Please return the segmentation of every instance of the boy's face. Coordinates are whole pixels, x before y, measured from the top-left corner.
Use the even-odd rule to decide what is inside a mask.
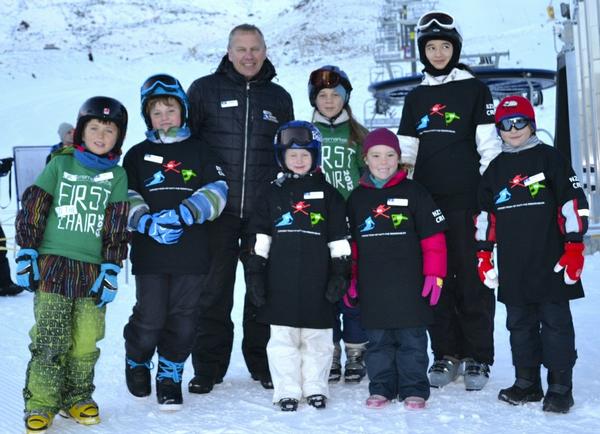
[[[453,53],[453,46],[451,42],[444,40],[439,40],[435,39],[427,42],[425,46],[425,55],[428,60],[435,68],[439,70],[443,70],[448,64],[452,57]]]
[[[399,160],[399,156],[393,148],[385,145],[375,145],[368,149],[367,153],[364,160],[371,173],[377,180],[382,181],[389,179],[398,169]]]
[[[307,174],[311,167],[312,163],[312,156],[310,152],[304,149],[289,149],[285,151],[284,162],[285,166],[291,171],[296,174],[301,175]]]
[[[532,133],[532,126],[528,123],[525,127],[521,129],[517,129],[513,124],[509,131],[500,130],[500,134],[503,141],[511,146],[516,148],[522,145],[531,137]]]
[[[153,130],[162,130],[166,132],[173,127],[177,128],[181,126],[181,109],[178,103],[168,105],[158,100],[150,110],[149,114]]]
[[[113,121],[102,122],[97,119],[92,119],[86,123],[82,136],[83,142],[89,151],[96,155],[104,155],[110,152],[114,147],[117,141],[119,133],[117,125]]]
[[[319,91],[316,98],[315,103],[319,112],[330,119],[340,113],[344,105],[344,101],[343,99],[334,88],[324,88]]]

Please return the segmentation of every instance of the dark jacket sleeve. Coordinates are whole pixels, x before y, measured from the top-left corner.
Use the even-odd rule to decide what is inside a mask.
[[[129,241],[130,234],[127,230],[127,220],[129,209],[129,204],[126,200],[122,202],[113,202],[108,204],[105,213],[102,235],[103,244],[102,245],[102,254],[104,262],[108,262],[116,264],[120,264],[122,260],[127,259],[127,245]]]
[[[30,248],[37,249],[42,241],[53,197],[43,189],[34,184],[26,189],[22,197],[21,205],[22,207],[18,214],[15,222],[16,236],[16,243],[23,248]]]

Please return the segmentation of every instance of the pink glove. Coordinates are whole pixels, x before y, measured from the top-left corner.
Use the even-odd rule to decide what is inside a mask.
[[[356,278],[352,278],[348,289],[346,293],[343,297],[343,301],[346,306],[350,308],[355,308],[358,304],[358,299],[357,282]]]
[[[481,250],[476,253],[478,260],[478,271],[479,277],[482,282],[486,286],[491,289],[495,289],[499,287],[498,276],[496,272],[492,263],[492,251]]]
[[[424,284],[422,292],[422,297],[428,297],[431,293],[430,300],[430,306],[433,306],[437,304],[441,295],[441,291],[443,283],[443,279],[439,277],[431,275],[427,275],[425,278]]]
[[[564,252],[554,268],[554,272],[559,272],[565,268],[564,277],[565,283],[571,285],[576,283],[580,278],[584,263],[584,258],[583,254],[584,248],[584,244],[580,242],[568,242],[564,244]]]

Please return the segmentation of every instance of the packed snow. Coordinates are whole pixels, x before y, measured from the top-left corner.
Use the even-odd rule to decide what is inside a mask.
[[[228,30],[238,23],[251,22],[263,29],[271,58],[278,71],[277,81],[292,94],[297,118],[308,119],[311,113],[305,87],[309,72],[322,64],[337,64],[347,71],[354,88],[350,102],[360,120],[368,97],[369,71],[375,65],[370,50],[375,39],[378,11],[385,2],[301,0],[223,0],[219,2],[171,0],[135,1],[53,0],[23,1],[1,0],[0,72],[1,118],[5,127],[0,144],[0,158],[12,155],[12,146],[52,145],[58,141],[56,129],[63,120],[74,123],[77,111],[84,99],[98,94],[116,97],[128,107],[130,118],[125,150],[142,140],[145,127],[139,113],[139,85],[150,75],[162,71],[177,76],[186,88],[196,78],[212,72],[225,52]],[[368,395],[367,379],[358,385],[332,384],[327,410],[319,411],[302,404],[297,413],[283,413],[271,403],[271,393],[249,378],[240,350],[243,277],[238,268],[234,313],[236,335],[231,365],[224,382],[207,395],[189,395],[184,387],[184,409],[174,413],[159,412],[154,396],[140,401],[127,393],[124,378],[124,349],[122,331],[135,301],[135,287],[132,276],[121,272],[118,299],[108,307],[106,337],[100,344],[102,354],[97,366],[95,398],[100,405],[102,424],[85,428],[58,416],[48,432],[65,433],[228,433],[261,432],[269,433],[402,432],[421,434],[447,432],[470,433],[535,433],[540,434],[600,432],[600,380],[595,374],[600,356],[600,335],[595,335],[600,304],[600,254],[587,255],[583,278],[586,298],[572,302],[579,358],[574,373],[575,406],[567,416],[543,413],[539,402],[515,408],[497,400],[498,389],[512,385],[513,375],[503,304],[497,306],[495,339],[496,359],[488,385],[481,392],[466,392],[460,380],[441,390],[433,390],[425,411],[409,411],[397,403],[382,410],[367,410],[363,404]],[[547,0],[484,2],[439,0],[437,7],[454,13],[461,25],[465,52],[510,51],[510,58],[502,60],[501,66],[555,69],[554,25],[546,15]],[[0,386],[4,390],[0,414],[0,433],[23,433],[22,391],[29,354],[29,330],[33,324],[32,293],[0,298]],[[10,201],[7,177],[0,180],[0,218],[8,237],[9,257],[14,258],[15,193]],[[554,131],[554,91],[546,92],[544,105],[536,108],[539,127]],[[183,376],[186,384],[193,374],[189,361]],[[19,30],[21,21],[27,22],[30,28]],[[90,49],[95,61],[87,60]],[[49,43],[59,49],[44,49]]]

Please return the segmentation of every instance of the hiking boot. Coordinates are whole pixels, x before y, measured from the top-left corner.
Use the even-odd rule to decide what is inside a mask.
[[[361,343],[357,344],[346,344],[345,348],[346,354],[346,362],[344,368],[344,379],[346,383],[358,383],[366,376],[366,368],[363,356],[366,349],[366,343]]]
[[[332,363],[331,367],[328,381],[331,383],[336,383],[340,381],[341,375],[341,347],[339,342],[334,342],[334,349]]]
[[[324,395],[320,394],[314,394],[316,395],[311,395],[307,397],[307,401],[309,405],[317,409],[322,409],[326,408],[326,402],[327,398]]]
[[[468,391],[480,391],[487,384],[489,377],[490,370],[488,365],[482,362],[478,362],[473,359],[467,358],[469,359],[464,359],[464,377],[465,389]]]
[[[568,413],[570,409],[574,404],[574,400],[572,394],[572,369],[559,371],[548,371],[548,390],[543,401],[543,411],[558,413]]]
[[[456,380],[458,373],[460,362],[459,360],[445,355],[444,358],[439,360],[435,360],[428,372],[429,374],[429,378],[430,386],[436,388],[441,388]]]
[[[29,412],[25,419],[25,426],[27,434],[36,434],[45,433],[47,429],[51,426],[54,418],[54,414],[50,413],[34,412]]]
[[[521,368],[515,367],[515,375],[516,379],[514,384],[510,387],[505,389],[501,389],[498,396],[498,399],[513,405],[520,405],[529,402],[537,402],[541,400],[544,395],[541,383],[540,372],[540,366],[532,368]]]
[[[156,387],[157,399],[160,410],[167,411],[180,410],[183,402],[182,395],[181,384],[184,365],[184,362],[178,363],[170,361],[159,355],[158,369],[156,379]]]
[[[285,411],[287,412],[292,411],[296,411],[298,406],[298,400],[293,398],[283,398],[279,400],[278,404],[280,407],[281,411]]]
[[[129,392],[136,397],[141,398],[149,396],[151,393],[151,377],[150,372],[153,368],[153,364],[151,360],[142,363],[138,363],[126,357],[125,374],[126,372],[126,382]]]
[[[380,409],[386,406],[390,403],[390,400],[384,396],[375,394],[373,395],[372,395],[366,400],[366,404],[367,408],[374,409]]]
[[[99,411],[98,406],[94,401],[90,399],[75,404],[67,410],[61,409],[59,415],[65,418],[72,418],[78,423],[85,425],[94,425],[100,423]]]

